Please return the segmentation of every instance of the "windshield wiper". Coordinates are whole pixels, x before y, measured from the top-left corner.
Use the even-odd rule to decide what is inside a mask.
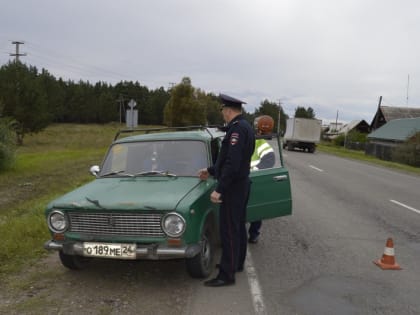
[[[125,170],[121,170],[119,171],[112,171],[103,175],[101,175],[101,177],[105,177],[119,174],[125,176],[130,177],[134,177],[134,175],[126,173],[125,172],[124,174]]]
[[[149,176],[158,175],[162,175],[170,177],[177,177],[177,175],[175,174],[169,173],[169,171],[144,171],[146,172],[141,172],[134,175],[135,176]]]

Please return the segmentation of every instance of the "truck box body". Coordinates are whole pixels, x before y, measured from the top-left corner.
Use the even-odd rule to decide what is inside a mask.
[[[319,143],[321,134],[321,121],[316,119],[300,118],[289,118],[286,123],[286,130],[283,141],[283,147],[289,150],[294,150],[294,148],[299,148],[310,152],[314,152],[317,143]]]

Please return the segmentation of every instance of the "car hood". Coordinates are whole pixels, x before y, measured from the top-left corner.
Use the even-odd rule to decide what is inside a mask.
[[[139,177],[135,178],[106,178],[98,179],[75,190],[50,203],[49,208],[86,209],[99,210],[97,209],[118,210],[142,209],[149,210],[174,210],[180,201],[190,192],[195,188],[200,185],[201,181],[197,178],[191,177]]]

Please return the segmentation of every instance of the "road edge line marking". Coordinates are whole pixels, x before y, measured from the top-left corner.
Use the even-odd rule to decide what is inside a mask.
[[[321,172],[325,171],[312,165],[309,165],[309,167],[314,169],[320,172]]]
[[[414,208],[404,204],[398,201],[394,200],[391,199],[390,202],[391,202],[407,209],[417,213],[420,214],[420,210],[418,210]]]
[[[246,269],[248,281],[255,313],[257,315],[267,315],[264,304],[262,292],[254,266],[251,254],[249,250],[247,252],[245,266],[246,264]]]

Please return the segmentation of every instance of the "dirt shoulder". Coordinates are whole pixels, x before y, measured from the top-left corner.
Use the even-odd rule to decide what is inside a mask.
[[[188,297],[192,295],[191,279],[185,271],[184,261],[124,261],[102,260],[92,261],[88,268],[82,271],[71,271],[63,267],[60,262],[57,253],[51,253],[20,273],[2,279],[0,299],[0,314],[82,314],[180,314],[185,313]]]

